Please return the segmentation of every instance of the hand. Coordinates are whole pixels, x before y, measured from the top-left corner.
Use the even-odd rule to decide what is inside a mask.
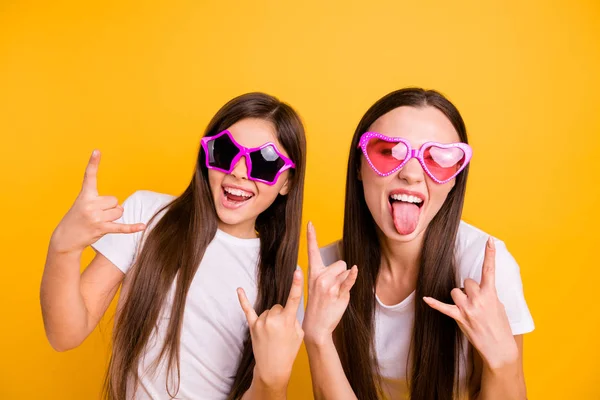
[[[81,191],[70,209],[58,225],[52,236],[50,244],[51,249],[61,253],[80,252],[106,234],[111,233],[133,233],[146,229],[144,224],[125,224],[113,222],[122,216],[124,209],[120,206],[116,197],[110,196],[99,196],[97,189],[97,175],[100,159],[100,152],[95,149],[86,168]]]
[[[307,339],[317,343],[321,343],[330,337],[341,319],[348,305],[350,298],[350,290],[356,281],[359,269],[355,266],[348,270],[346,263],[340,260],[328,266],[324,265],[318,246],[315,229],[310,221],[307,230],[309,266],[308,299],[303,326]]]
[[[296,317],[298,308],[301,302],[303,287],[303,271],[297,270],[294,274],[292,285],[285,308],[278,304],[263,312],[259,317],[248,300],[242,287],[237,290],[239,301],[248,321],[254,355],[256,363],[254,373],[254,379],[260,379],[260,382],[272,390],[285,390],[291,375],[293,364],[302,342],[304,335],[302,328]]]
[[[460,328],[474,347],[478,350],[488,368],[497,369],[518,360],[519,354],[518,348],[514,339],[506,312],[503,305],[498,298],[495,285],[495,245],[491,237],[487,241],[480,285],[470,278],[464,281],[465,293],[459,289],[455,288],[450,293],[456,305],[446,304],[429,297],[424,297],[424,301],[431,307],[456,320]]]

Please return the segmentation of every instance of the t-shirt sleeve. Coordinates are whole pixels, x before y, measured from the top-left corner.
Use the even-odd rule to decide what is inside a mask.
[[[320,253],[324,264],[327,266],[339,260],[340,260],[340,253],[339,251],[340,241],[335,242],[320,248]]]
[[[304,293],[303,292],[301,299],[300,304],[297,311],[297,319],[302,326],[305,311],[305,307],[304,303],[305,299],[304,297]]]
[[[514,335],[524,334],[534,330],[534,324],[532,316],[525,300],[519,266],[503,242],[496,241],[496,287],[499,299],[505,307],[511,326]]]
[[[96,252],[100,253],[124,273],[127,273],[134,261],[143,233],[144,232],[137,232],[132,234],[108,234],[104,236],[97,241],[92,246]],[[151,216],[144,216],[143,201],[144,192],[138,191],[127,198],[123,204],[124,211],[122,216],[114,222],[127,224],[142,223],[147,223]]]
[[[304,304],[305,299],[304,292],[304,288],[303,290],[297,312],[297,320],[299,321],[300,325],[302,325],[305,311],[305,302]],[[297,266],[297,270],[299,270],[304,273],[300,267],[301,266]]]
[[[504,242],[495,239],[496,255],[496,288],[499,299],[504,306],[510,323],[513,335],[519,335],[528,333],[534,330],[534,324],[532,316],[525,300],[519,266],[514,258],[508,250]],[[484,256],[485,254],[485,245],[481,245],[481,250],[471,278],[480,283]]]

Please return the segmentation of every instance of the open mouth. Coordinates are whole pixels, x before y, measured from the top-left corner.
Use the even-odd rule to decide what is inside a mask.
[[[424,200],[422,197],[405,193],[391,193],[388,199],[390,204],[393,222],[397,232],[402,235],[408,235],[412,233],[416,230],[419,220],[421,210],[424,204]]]
[[[235,205],[241,205],[249,200],[254,197],[254,193],[238,188],[226,186],[223,189],[223,193],[226,200],[227,201]]]
[[[416,196],[404,194],[393,194],[389,196],[389,201],[393,206],[393,203],[398,202],[412,204],[420,208],[423,206],[424,202],[422,198]]]

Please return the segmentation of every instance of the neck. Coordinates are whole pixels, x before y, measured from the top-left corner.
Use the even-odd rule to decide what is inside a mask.
[[[218,227],[220,230],[232,236],[242,239],[252,239],[258,236],[255,230],[255,219],[237,224],[227,224],[219,220]]]
[[[380,274],[384,274],[392,280],[397,282],[401,281],[405,282],[410,281],[411,285],[416,286],[416,281],[418,274],[419,264],[425,232],[424,230],[416,237],[409,241],[398,241],[385,237],[380,231],[381,255],[381,265]]]

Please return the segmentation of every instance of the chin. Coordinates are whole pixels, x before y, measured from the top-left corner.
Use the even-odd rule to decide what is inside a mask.
[[[217,210],[217,215],[219,220],[226,225],[236,225],[242,223],[245,219],[240,215],[236,215],[228,210]]]

